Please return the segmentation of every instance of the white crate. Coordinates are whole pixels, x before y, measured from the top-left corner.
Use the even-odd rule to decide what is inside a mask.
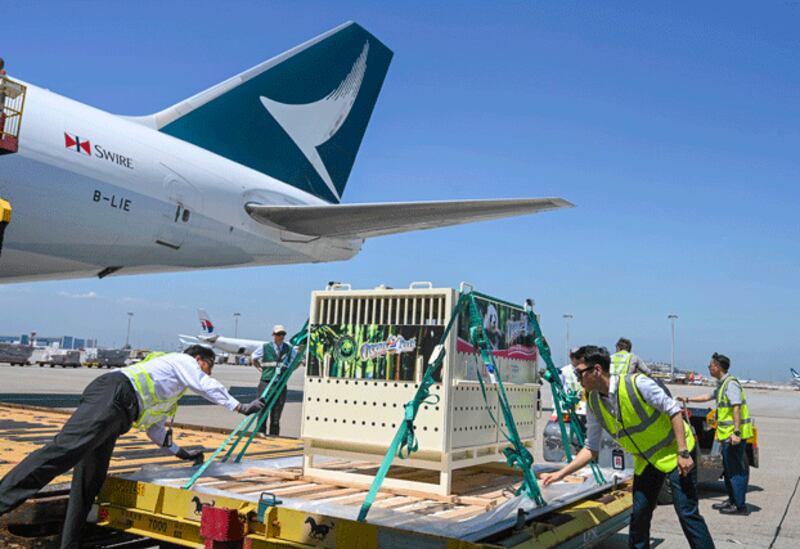
[[[433,346],[438,343],[459,295],[451,288],[413,287],[408,289],[343,290],[335,289],[313,292],[310,315],[312,337],[309,345],[304,392],[301,435],[305,443],[305,475],[323,478],[335,475],[361,485],[370,482],[372,477],[331,471],[313,466],[315,457],[322,456],[381,462],[404,416],[404,406],[416,393]],[[458,343],[458,319],[445,342],[446,357],[442,366],[440,381],[431,386],[430,393],[439,397],[438,402],[422,404],[414,424],[420,449],[407,459],[395,458],[393,465],[440,471],[439,485],[416,482],[411,478],[386,478],[386,485],[447,495],[451,492],[450,480],[453,469],[497,461],[508,443],[488,414],[477,377],[477,367],[483,368],[479,356]],[[519,434],[526,446],[532,446],[536,430],[536,408],[538,393],[536,362],[526,359],[503,357],[496,358]],[[503,430],[506,424],[497,405],[497,387],[485,378],[488,403]],[[496,303],[508,317],[517,312],[501,302]],[[509,320],[502,334],[520,328]],[[384,338],[402,352],[386,351]],[[360,360],[362,352],[373,360]],[[399,341],[391,336],[405,336]]]

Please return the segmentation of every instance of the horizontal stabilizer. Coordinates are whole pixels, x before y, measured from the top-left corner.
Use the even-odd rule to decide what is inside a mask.
[[[344,204],[325,206],[278,206],[249,203],[245,206],[249,214],[258,222],[279,227],[302,235],[349,238],[364,238],[406,232],[535,213],[573,206],[570,202],[560,198],[537,198],[533,199],[507,199],[356,204]]]

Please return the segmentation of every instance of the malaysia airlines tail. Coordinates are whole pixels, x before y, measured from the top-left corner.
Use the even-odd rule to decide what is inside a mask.
[[[392,51],[357,23],[348,22],[171,107],[139,120],[158,130],[211,151],[304,191],[320,199],[316,204],[279,205],[251,201],[245,208],[253,219],[263,224],[303,235],[357,239],[534,213],[573,206],[561,198],[538,198],[420,202],[393,202],[369,204],[339,204],[393,55]]]
[[[199,309],[197,310],[201,328],[201,333],[206,336],[210,336],[214,335],[215,329],[213,324],[208,313],[205,309]]]
[[[216,352],[248,355],[265,344],[266,340],[255,340],[239,338],[223,337],[217,332],[208,312],[200,307],[197,311],[201,329],[201,333],[196,336],[190,336],[182,334],[178,336],[182,345],[187,346],[194,344],[200,344],[212,348]]]
[[[215,328],[206,309],[198,308],[197,313],[201,328],[200,334],[196,336],[191,336],[183,334],[179,334],[179,340],[183,346],[188,346],[196,344],[199,344],[213,347],[213,343],[219,338],[219,334],[215,334]]]

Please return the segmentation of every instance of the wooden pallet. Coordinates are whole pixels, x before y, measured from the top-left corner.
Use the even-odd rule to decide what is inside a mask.
[[[0,478],[28,455],[53,439],[72,412],[45,408],[5,404],[0,404]],[[164,467],[184,467],[187,463],[165,454],[149,440],[143,431],[133,429],[117,441],[109,469],[109,474],[125,473],[135,471],[146,465],[158,465]],[[203,449],[210,453],[223,442],[230,432],[224,429],[198,428],[181,424],[173,424],[174,439],[177,444],[190,449]],[[248,450],[247,459],[261,459],[301,454],[302,442],[296,439],[280,438],[264,439],[258,436]],[[59,489],[72,479],[69,472],[51,481],[50,489]]]
[[[193,490],[203,491],[205,487],[222,491],[230,498],[259,496],[263,493],[273,494],[277,499],[301,500],[316,504],[325,503],[358,507],[364,502],[371,482],[354,482],[329,478],[341,473],[353,473],[372,477],[378,471],[375,463],[338,460],[319,465],[332,474],[322,478],[312,475],[305,475],[301,466],[274,469],[254,467],[234,474],[204,477],[197,481]],[[501,463],[493,463],[457,470],[453,478],[453,494],[439,495],[400,487],[382,486],[373,505],[373,509],[385,509],[450,520],[465,520],[490,510],[513,497],[521,482],[521,474]],[[439,472],[402,467],[392,467],[389,473],[390,478],[427,482],[434,482]],[[179,478],[162,482],[172,486],[181,486],[188,478]],[[573,482],[584,482],[584,477],[574,476],[566,480]]]

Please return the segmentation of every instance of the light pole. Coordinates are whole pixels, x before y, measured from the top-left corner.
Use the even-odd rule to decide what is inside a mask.
[[[674,381],[675,371],[675,356],[676,341],[675,322],[678,318],[678,316],[674,314],[670,314],[667,318],[671,321],[672,347],[671,373],[671,376]]]
[[[236,339],[238,336],[238,324],[239,318],[241,314],[237,312],[233,314],[235,322],[234,338],[235,337]]]
[[[565,364],[570,364],[570,355],[569,357],[570,349],[570,321],[574,316],[571,314],[563,314],[562,316],[566,322],[566,344],[565,351],[566,357]]]
[[[133,312],[128,312],[127,314],[128,316],[127,333],[126,332],[125,348],[128,349],[130,348],[130,338],[131,326],[132,318],[134,314]]]

